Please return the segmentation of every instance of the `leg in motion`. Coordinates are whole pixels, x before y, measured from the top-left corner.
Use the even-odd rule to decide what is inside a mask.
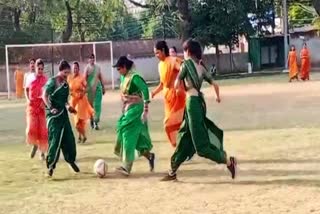
[[[64,133],[62,138],[62,142],[61,146],[62,152],[67,163],[69,163],[74,172],[78,173],[80,170],[78,166],[77,166],[75,162],[76,158],[76,147],[75,140],[70,123],[69,121],[66,121],[65,126]]]

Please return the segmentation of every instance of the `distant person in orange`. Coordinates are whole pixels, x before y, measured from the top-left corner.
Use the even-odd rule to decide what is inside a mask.
[[[35,62],[36,66],[36,70],[34,78],[27,78],[25,85],[27,93],[26,92],[27,106],[26,114],[27,116],[26,141],[29,144],[33,146],[30,156],[32,158],[34,157],[38,149],[40,150],[41,154],[40,158],[45,161],[45,154],[48,148],[48,133],[46,123],[45,109],[45,105],[43,101],[41,95],[42,97],[43,88],[47,82],[47,78],[44,74],[44,65],[43,60],[39,59]]]
[[[89,102],[86,94],[86,90],[87,84],[85,78],[80,72],[80,67],[78,62],[74,62],[73,67],[73,72],[74,73],[69,76],[68,81],[69,86],[71,95],[70,104],[77,112],[74,117],[76,126],[76,128],[79,134],[78,143],[85,143],[87,139],[86,130],[86,126],[89,119],[93,118],[94,112],[94,111]]]
[[[160,41],[156,43],[154,50],[155,55],[160,61],[158,66],[160,77],[160,83],[157,87],[152,93],[152,98],[154,98],[159,92],[163,91],[164,97],[165,110],[164,127],[169,140],[172,146],[176,148],[176,139],[178,131],[183,120],[183,117],[185,105],[185,100],[186,96],[184,88],[180,88],[179,93],[177,93],[174,87],[174,83],[177,76],[179,72],[182,61],[180,58],[174,57],[169,56],[169,49],[165,41]]]
[[[311,64],[310,53],[307,47],[307,45],[308,44],[304,43],[303,47],[300,53],[301,63],[301,73],[300,77],[303,81],[311,79],[309,78],[310,74]]]
[[[169,55],[173,57],[177,57],[177,50],[175,46],[174,46],[170,48],[169,51]]]
[[[18,64],[14,74],[16,90],[16,98],[20,99],[21,98],[23,97],[24,91],[24,72],[21,70],[20,69]]]
[[[294,45],[292,45],[288,57],[289,76],[289,82],[293,82],[291,81],[295,79],[298,81],[299,81],[298,75],[299,73],[297,61],[297,57],[296,50]]]

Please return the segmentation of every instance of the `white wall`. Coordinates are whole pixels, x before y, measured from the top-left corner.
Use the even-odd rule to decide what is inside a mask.
[[[137,69],[142,75],[146,81],[159,81],[158,64],[158,60],[153,56],[149,57],[142,57],[133,59]],[[234,63],[237,71],[246,71],[247,67],[248,57],[248,53],[234,53],[233,56]],[[112,69],[110,61],[98,61],[97,63],[101,68],[102,73],[104,77],[107,81],[110,88],[112,81]],[[230,59],[229,54],[221,54],[220,57],[221,72],[226,73],[230,72]],[[0,92],[7,92],[7,83],[5,66],[3,64],[0,68]],[[216,64],[216,54],[208,54],[203,57],[205,62],[210,68],[211,64]],[[15,87],[14,76],[15,66],[11,65],[10,68],[10,78],[11,90],[14,91]],[[45,70],[49,77],[51,75],[52,65],[51,63],[45,63]],[[114,75],[115,85],[119,85],[119,74],[117,70],[113,69]],[[25,71],[28,71],[28,64],[24,64],[19,66]],[[86,63],[80,63],[80,68],[83,72]],[[58,69],[58,65],[55,63],[54,68],[55,74]]]
[[[316,67],[320,67],[320,38],[316,37],[311,39],[310,39],[307,41],[306,42],[310,52],[311,56],[311,60],[312,66]],[[300,52],[302,48],[303,42],[302,40],[298,38],[293,38],[295,39],[290,39],[290,45],[295,45],[298,55],[298,60],[300,63]]]

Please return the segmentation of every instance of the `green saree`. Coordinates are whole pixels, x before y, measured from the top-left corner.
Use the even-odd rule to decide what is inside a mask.
[[[65,106],[67,102],[69,94],[69,87],[67,83],[65,83],[60,86],[56,88],[56,81],[55,76],[49,80],[45,86],[45,90],[49,98],[52,108],[58,109],[58,113],[54,114],[51,113],[50,109],[46,109],[46,115],[48,131],[48,140],[49,146],[47,160],[47,167],[53,169],[54,169],[59,159],[61,149],[66,162],[70,163],[74,163],[76,158],[76,150],[75,139],[73,133],[68,115],[68,112]]]
[[[115,154],[120,157],[126,169],[130,172],[133,163],[135,159],[135,152],[136,150],[140,156],[152,150],[152,145],[147,122],[143,122],[141,118],[144,108],[144,102],[149,102],[149,91],[147,86],[145,82],[140,75],[133,70],[130,70],[125,76],[121,76],[121,87],[123,106],[123,113],[118,121],[117,126],[117,139],[115,149]],[[142,97],[145,99],[143,103]]]
[[[199,77],[195,66],[192,60],[186,60],[183,65],[178,78],[184,81],[187,77],[199,94],[198,96],[190,96],[187,98],[185,110],[184,119],[178,134],[178,145],[171,159],[171,167],[173,172],[176,172],[181,164],[187,159],[192,157],[196,153],[200,156],[209,159],[218,163],[226,163],[226,154],[223,148],[223,131],[216,126],[213,122],[206,117],[206,104],[203,95],[200,91],[202,83]]]
[[[103,90],[102,84],[98,79],[97,74],[98,76],[98,73],[95,66],[93,71],[88,75],[87,83],[88,99],[90,103],[94,109],[94,122],[98,123],[100,120],[101,112],[102,108],[102,104]]]

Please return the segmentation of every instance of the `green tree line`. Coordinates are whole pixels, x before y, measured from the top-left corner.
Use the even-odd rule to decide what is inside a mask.
[[[281,16],[282,0],[147,0],[143,1],[131,0],[0,0],[0,46],[9,43],[30,43],[53,42],[86,41],[139,39],[144,38],[164,38],[177,37],[183,40],[190,37],[197,37],[203,44],[215,46],[222,44],[232,46],[237,43],[238,34],[249,35],[255,34],[259,35],[272,34],[274,27],[274,17]],[[312,24],[319,15],[320,11],[320,0],[288,0],[290,26],[301,26],[305,24]],[[132,5],[145,9],[137,14],[129,13]],[[309,12],[311,7],[314,12]]]

